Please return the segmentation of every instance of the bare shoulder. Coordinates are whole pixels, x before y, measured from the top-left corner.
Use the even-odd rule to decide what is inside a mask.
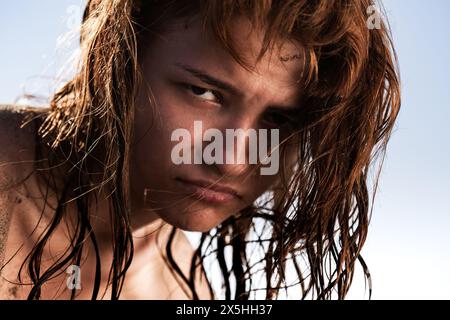
[[[36,136],[35,133],[37,128],[30,120],[33,115],[32,108],[9,105],[0,105],[0,190],[12,183],[16,183],[33,168],[34,154]]]
[[[8,260],[8,268],[0,268],[0,300],[1,299],[17,298],[17,288],[4,280],[4,276],[14,269],[16,262],[9,259],[11,251],[17,251],[15,237],[20,240],[22,227],[17,221],[28,223],[28,220],[24,221],[22,213],[28,213],[34,209],[31,201],[27,201],[27,196],[23,196],[31,190],[27,189],[32,185],[27,183],[26,189],[22,184],[35,172],[35,155],[36,137],[37,124],[32,120],[40,115],[44,109],[6,105],[0,105],[0,267],[3,267]],[[15,230],[14,234],[9,230]]]
[[[32,135],[29,128],[21,129],[22,124],[26,111],[21,108],[12,106],[0,105],[0,267],[3,265],[6,243],[13,210],[15,205],[14,200],[14,190],[13,186],[26,174],[26,166],[20,165],[23,161],[32,160]],[[3,297],[2,283],[0,280],[0,293]]]
[[[37,113],[37,109],[23,106],[7,105],[0,105],[0,139],[2,150],[4,152],[4,147],[13,146],[12,142],[29,142],[31,136],[34,136],[34,129],[32,125],[27,123],[30,119],[33,113]],[[3,155],[6,153],[2,152],[0,153]]]
[[[8,105],[0,105],[0,264],[5,248],[6,238],[8,231],[11,216],[15,206],[15,196],[17,185],[33,172],[34,168],[34,153],[35,137],[32,126],[23,126],[27,116],[31,114],[26,107],[19,107]]]

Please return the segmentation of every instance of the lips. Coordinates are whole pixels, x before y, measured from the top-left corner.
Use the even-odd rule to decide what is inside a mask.
[[[202,180],[191,180],[179,178],[175,179],[182,188],[198,197],[199,199],[211,202],[220,203],[231,202],[229,201],[238,200],[240,196],[237,191],[232,188],[225,186],[217,184],[213,182]]]

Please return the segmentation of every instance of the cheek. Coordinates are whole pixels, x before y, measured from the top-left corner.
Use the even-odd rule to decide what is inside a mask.
[[[168,158],[170,159],[170,153],[172,146],[171,136],[173,131],[178,128],[188,127],[188,121],[185,112],[181,112],[183,106],[163,87],[159,85],[152,85],[152,92],[154,92],[154,100],[145,99],[143,93],[139,93],[139,98],[136,106],[135,123],[135,140],[140,150],[141,155],[146,155],[145,158],[158,158],[163,161]],[[142,148],[148,148],[147,152],[143,152]]]
[[[134,123],[134,142],[132,147],[133,153],[133,166],[140,183],[139,188],[155,187],[153,184],[161,184],[163,178],[162,173],[166,175],[170,174],[171,163],[170,158],[171,147],[169,122],[165,119],[167,118],[162,112],[164,108],[158,108],[158,105],[151,105],[148,99],[141,98],[137,101]]]

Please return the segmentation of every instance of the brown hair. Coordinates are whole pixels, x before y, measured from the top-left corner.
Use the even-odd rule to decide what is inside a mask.
[[[303,90],[302,111],[298,118],[298,126],[292,136],[298,144],[299,153],[295,172],[284,177],[282,187],[274,195],[274,205],[251,205],[210,232],[203,234],[197,251],[193,258],[191,275],[183,275],[171,254],[171,241],[167,244],[169,262],[189,286],[192,298],[196,298],[194,267],[211,254],[215,254],[222,273],[226,298],[249,299],[252,292],[263,290],[267,299],[274,298],[288,285],[286,269],[289,263],[296,274],[303,298],[331,299],[333,290],[341,300],[345,297],[351,284],[356,261],[360,261],[368,278],[368,270],[360,254],[367,235],[370,212],[370,197],[367,185],[368,172],[377,155],[382,158],[400,106],[400,93],[395,54],[385,21],[381,22],[380,28],[369,29],[367,9],[374,4],[372,0],[225,0],[185,1],[89,0],[85,12],[81,32],[81,58],[76,76],[54,95],[39,131],[40,139],[47,139],[60,157],[52,162],[70,161],[74,168],[63,190],[59,190],[60,200],[51,224],[28,257],[28,271],[34,285],[28,298],[39,299],[41,286],[55,273],[71,264],[78,264],[81,258],[84,237],[88,234],[98,254],[96,240],[90,224],[88,208],[88,195],[101,187],[110,189],[112,231],[114,235],[114,259],[111,267],[112,299],[119,298],[125,274],[134,256],[129,217],[129,153],[136,88],[140,80],[138,54],[145,38],[162,31],[168,20],[195,16],[202,19],[205,29],[212,33],[237,60],[244,65],[231,40],[230,25],[236,15],[246,15],[256,28],[264,27],[266,31],[261,57],[279,37],[298,40],[304,47],[304,70],[299,88]],[[55,266],[41,272],[40,265],[42,250],[64,213],[64,204],[69,197],[75,198],[79,212],[79,220],[70,248]],[[256,244],[264,251],[264,258],[255,264],[248,256],[249,247]],[[255,288],[252,279],[261,266],[266,279],[263,288]],[[92,167],[102,167],[102,183],[94,182]],[[100,280],[100,258],[92,298],[97,299]],[[228,264],[225,253],[227,247],[231,247],[232,261]],[[263,235],[252,230],[266,230]]]

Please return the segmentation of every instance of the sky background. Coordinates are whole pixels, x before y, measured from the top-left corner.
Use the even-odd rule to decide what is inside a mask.
[[[384,4],[390,21],[400,64],[403,103],[398,122],[389,146],[381,178],[368,238],[362,253],[372,273],[373,287],[372,299],[450,299],[450,75],[450,18],[450,0],[385,0]],[[71,49],[62,41],[68,32],[75,33],[79,22],[83,1],[77,0],[25,0],[9,1],[1,0],[0,5],[0,103],[12,103],[23,93],[49,94],[53,90],[59,70],[69,60]],[[361,275],[357,275],[349,298],[358,299],[367,297]]]

